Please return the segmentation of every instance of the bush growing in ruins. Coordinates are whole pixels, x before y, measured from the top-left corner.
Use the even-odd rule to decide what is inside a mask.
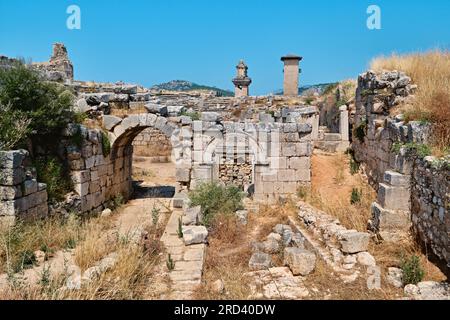
[[[203,213],[203,219],[202,223],[207,226],[210,226],[215,215],[219,214],[233,214],[238,210],[243,209],[242,202],[244,194],[237,186],[223,186],[216,182],[208,182],[200,185],[194,190],[190,192],[189,197],[190,198],[192,207],[201,206]]]
[[[416,284],[423,280],[424,275],[424,271],[421,265],[419,257],[415,255],[411,256],[412,257],[402,259],[401,268],[403,272],[403,282],[405,285],[410,284]]]
[[[70,180],[66,171],[64,167],[61,163],[56,157],[52,156],[41,156],[36,158],[34,162],[34,167],[36,168],[37,176],[38,181],[45,183],[47,186],[47,191],[49,200],[60,201],[64,199],[64,195],[70,191],[72,187]]]
[[[21,112],[16,112],[12,110],[11,104],[6,105],[0,104],[0,115],[1,113],[0,122],[0,150],[10,150],[14,148],[18,143],[24,140],[27,135],[29,131],[29,127],[31,120],[27,118],[27,116]]]
[[[102,152],[104,157],[106,157],[110,154],[111,150],[111,143],[108,136],[105,132],[102,131],[101,133],[102,139]]]
[[[33,144],[39,144],[51,147],[56,145],[63,130],[69,122],[74,122],[75,118],[75,114],[72,109],[74,95],[63,86],[52,82],[44,81],[40,74],[29,66],[21,62],[16,62],[9,68],[0,68],[0,104],[9,105],[11,112],[16,114],[17,117],[24,117],[30,120],[29,127],[25,138],[29,138]],[[17,147],[18,142],[12,147]]]
[[[403,143],[394,143],[392,147],[392,152],[399,154],[401,149],[405,149],[407,154],[411,156],[417,156],[421,158],[431,155],[432,152],[430,146],[429,146],[425,144],[421,144],[410,142],[412,143],[401,144]]]
[[[355,128],[353,133],[355,137],[359,140],[360,143],[364,143],[365,138],[366,134],[367,126],[367,122],[365,121],[360,124],[360,125]]]

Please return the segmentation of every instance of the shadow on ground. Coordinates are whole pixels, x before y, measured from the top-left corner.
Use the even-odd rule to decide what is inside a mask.
[[[142,181],[134,181],[133,184],[133,199],[156,198],[173,198],[175,194],[175,186],[145,186]]]

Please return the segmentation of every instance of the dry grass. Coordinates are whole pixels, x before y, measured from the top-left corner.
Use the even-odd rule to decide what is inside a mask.
[[[342,225],[348,229],[354,229],[363,232],[367,230],[367,223],[371,216],[371,205],[376,197],[375,193],[371,187],[361,179],[360,184],[355,186],[362,191],[361,202],[354,204],[350,204],[350,193],[346,199],[333,200],[322,196],[314,187],[311,191],[307,190],[302,190],[302,200],[336,218],[340,221]]]
[[[144,181],[149,178],[153,178],[156,176],[154,172],[153,171],[149,169],[145,169],[139,168],[134,167],[133,170],[132,179],[136,181]]]
[[[31,254],[37,250],[41,250],[45,252],[47,258],[51,258],[54,252],[67,248],[72,248],[83,238],[81,221],[72,215],[69,219],[59,218],[55,217],[37,221],[18,222],[16,225],[0,231],[0,273],[5,272],[16,272],[22,270],[24,261],[23,256],[27,253]]]
[[[413,104],[404,106],[400,109],[406,116],[407,120],[413,120],[430,121],[433,125],[433,144],[438,154],[447,152],[450,145],[450,52],[446,51],[435,50],[424,53],[417,53],[406,55],[393,55],[389,57],[380,57],[373,60],[370,67],[376,71],[389,70],[398,70],[406,72],[418,87]]]

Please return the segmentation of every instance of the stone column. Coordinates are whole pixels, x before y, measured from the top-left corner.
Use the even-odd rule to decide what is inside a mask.
[[[284,96],[298,96],[299,80],[299,63],[302,59],[302,57],[294,55],[288,55],[281,58],[284,63]]]
[[[349,141],[349,113],[347,109],[347,106],[344,105],[339,108],[340,112],[340,132],[342,141]]]

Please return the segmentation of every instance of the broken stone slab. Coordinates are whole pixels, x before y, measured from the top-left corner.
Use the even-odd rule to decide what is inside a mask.
[[[189,200],[188,199],[188,197],[187,193],[183,192],[180,192],[175,195],[173,199],[173,207],[176,208],[183,208],[185,201]]]
[[[187,226],[196,225],[200,222],[201,210],[201,206],[197,206],[192,208],[187,208],[184,210],[184,214],[182,218],[182,221],[183,225]]]
[[[208,234],[206,227],[202,226],[183,226],[182,230],[183,232],[183,240],[186,246],[187,245],[192,245],[197,244],[206,243],[207,238]]]
[[[249,262],[249,266],[251,270],[262,270],[269,269],[272,265],[272,260],[270,255],[266,253],[260,252],[255,252],[251,257],[251,258]]]
[[[103,127],[108,130],[111,130],[122,121],[122,118],[110,115],[104,115],[103,118]]]
[[[146,108],[148,112],[155,114],[159,114],[162,116],[167,116],[168,114],[168,108],[165,106],[157,104],[149,103],[147,104],[145,104],[145,108]]]
[[[316,263],[316,254],[308,250],[297,248],[285,248],[284,255],[284,264],[290,268],[292,272],[295,276],[300,275],[305,276],[309,274],[314,271]]]
[[[401,269],[394,267],[389,267],[388,269],[388,273],[386,278],[387,282],[394,286],[394,287],[399,288],[403,287],[403,272]]]
[[[420,300],[450,300],[450,287],[448,283],[431,281],[426,281],[416,284],[418,285],[408,284],[404,289],[404,293],[409,296],[415,299]]]
[[[191,170],[187,168],[177,168],[176,171],[176,181],[181,182],[189,182],[190,180],[190,174]]]
[[[219,113],[215,112],[202,112],[201,116],[201,120],[207,122],[217,122],[221,120],[221,117]]]
[[[363,232],[347,232],[345,233],[341,233],[341,238],[340,242],[341,246],[341,250],[342,252],[351,254],[366,251],[368,247],[370,239],[370,234]]]
[[[273,238],[268,238],[267,240],[261,243],[261,249],[264,253],[273,254],[279,253],[281,248],[280,243],[280,242]]]

